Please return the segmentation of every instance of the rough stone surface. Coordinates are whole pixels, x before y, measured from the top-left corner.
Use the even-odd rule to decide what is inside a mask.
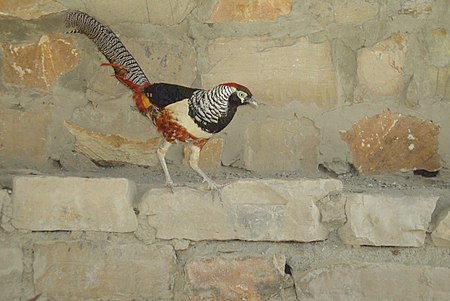
[[[450,269],[446,267],[441,267],[414,265],[406,265],[394,263],[360,263],[354,262],[350,264],[337,264],[305,272],[294,273],[297,293],[301,300],[342,301],[393,300],[448,300],[450,296],[450,291],[447,280],[450,276]]]
[[[33,266],[36,291],[45,293],[49,298],[62,301],[67,300],[131,300],[135,299],[172,300],[172,293],[171,289],[173,285],[175,268],[175,254],[172,247],[167,245],[154,245],[148,246],[137,244],[123,244],[119,245],[107,242],[58,242],[46,244],[37,244],[34,248],[34,261]]]
[[[353,125],[351,130],[340,133],[342,138],[348,145],[352,154],[353,159],[353,163],[360,173],[368,175],[409,170],[418,170],[422,169],[430,171],[435,171],[441,169],[441,159],[438,153],[438,141],[439,127],[434,124],[430,121],[422,120],[415,117],[396,113],[392,113],[387,109],[383,113],[370,117],[365,117]]]
[[[271,171],[275,170],[292,171],[299,170],[312,172],[317,170],[320,138],[320,131],[311,120],[304,118],[299,119],[289,120],[266,119],[262,122],[253,124],[245,131],[244,158],[244,165],[246,169],[256,171]]]
[[[7,232],[12,232],[16,229],[12,226],[11,222],[13,213],[12,206],[12,202],[11,197],[9,193],[6,189],[4,189],[0,191],[0,228]]]
[[[409,15],[415,17],[415,18],[420,17],[425,17],[429,15],[432,11],[433,9],[433,5],[432,0],[401,0],[400,3],[400,8],[398,12],[399,14],[404,15]]]
[[[68,230],[85,230],[115,232],[131,232],[137,230],[137,220],[131,205],[136,191],[135,184],[127,179],[113,178],[94,179],[88,178],[40,176],[20,176],[13,179],[13,224],[16,228],[37,231]]]
[[[42,166],[47,162],[49,155],[48,146],[48,129],[50,125],[51,115],[49,111],[29,112],[23,112],[19,110],[0,109],[0,167],[5,168],[14,168],[19,167],[34,168]]]
[[[175,25],[181,23],[185,18],[194,8],[197,3],[193,0],[181,0],[176,2],[176,4],[170,1],[146,0],[141,0],[133,1],[133,9],[130,11],[130,3],[122,1],[114,1],[114,6],[109,2],[105,2],[93,0],[86,0],[86,6],[88,11],[100,19],[106,20],[111,24],[125,22],[129,22],[131,19],[138,23],[151,23],[161,25]]]
[[[12,17],[16,17],[27,20],[36,19],[43,16],[50,14],[55,13],[62,11],[66,9],[63,5],[56,1],[52,0],[23,0],[19,1],[9,0],[3,0],[0,4],[0,15],[5,16]]]
[[[22,290],[23,257],[22,250],[16,247],[0,247],[0,300],[19,300],[21,296]]]
[[[246,300],[266,300],[277,295],[281,290],[285,264],[286,260],[283,256],[275,257],[271,258],[260,257],[240,258],[215,257],[205,258],[197,258],[193,259],[186,264],[185,269],[186,278],[191,291],[190,296],[190,300],[227,300],[231,301]]]
[[[288,15],[290,13],[292,6],[292,0],[258,0],[254,1],[236,0],[220,0],[215,7],[210,18],[209,22],[214,23],[239,22],[264,21],[275,21],[280,16]]]
[[[346,224],[339,229],[338,233],[343,242],[347,244],[358,245],[393,246],[409,246],[416,247],[423,246],[426,234],[438,197],[430,195],[420,195],[411,193],[407,194],[395,194],[389,193],[377,194],[362,193],[358,194],[346,194],[347,201],[345,207],[347,219]]]
[[[218,169],[221,165],[221,158],[223,150],[224,142],[224,138],[215,138],[208,141],[205,145],[201,151],[200,155],[199,166],[201,169],[208,170]],[[191,153],[190,148],[187,144],[184,149],[184,162],[183,160],[185,166],[189,166],[189,158]]]
[[[440,221],[436,228],[432,233],[431,235],[433,242],[436,246],[450,248],[450,210],[448,210],[448,211],[443,217]]]
[[[80,127],[70,122],[65,121],[65,126],[75,138],[75,149],[94,161],[101,163],[113,164],[119,164],[128,163],[145,166],[156,166],[159,162],[156,153],[161,137],[155,137],[145,141],[139,140],[133,140],[125,138],[119,135],[105,134]]]
[[[332,61],[330,42],[314,43],[305,38],[295,39],[277,39],[248,37],[246,38],[220,38],[209,43],[208,49],[209,71],[201,75],[202,83],[205,88],[215,86],[217,83],[235,81],[250,87],[254,95],[261,99],[267,104],[281,106],[293,101],[298,101],[309,104],[313,103],[321,108],[331,108],[335,106],[337,99],[337,86],[336,73]]]
[[[25,45],[19,45],[7,44],[3,45],[3,78],[5,82],[22,86],[29,88],[34,88],[48,90],[51,88],[61,75],[75,68],[79,63],[79,57],[74,38],[64,36],[58,33],[52,33],[41,36],[37,43]]]
[[[438,99],[450,101],[450,67],[446,68],[432,68],[430,72],[434,82],[433,86],[434,96],[438,97]]]
[[[333,23],[355,25],[360,25],[368,20],[373,19],[378,15],[378,5],[377,1],[369,0],[371,1],[346,0],[348,1],[337,2],[333,0],[326,0],[324,1],[312,1],[310,9],[314,16],[321,24],[325,26]]]
[[[402,92],[405,87],[406,83],[410,78],[405,71],[405,63],[407,48],[407,37],[404,33],[397,32],[387,39],[377,43],[373,46],[360,49],[357,56],[357,67],[358,85],[355,91],[355,99],[361,101],[366,98],[374,98],[390,96],[395,96]]]
[[[324,179],[322,180],[298,180],[294,181],[272,180],[257,180],[233,182],[222,188],[221,195],[222,202],[212,202],[211,193],[184,187],[175,188],[174,194],[166,189],[151,189],[143,197],[139,207],[140,214],[148,215],[148,223],[156,229],[156,237],[163,239],[187,239],[196,241],[203,240],[228,240],[233,239],[253,241],[314,241],[327,239],[328,231],[320,222],[321,217],[316,202],[329,194],[342,190],[342,184],[339,180]]]
[[[427,38],[428,49],[430,54],[430,60],[433,65],[437,67],[450,67],[450,35],[448,31],[444,28],[440,28],[432,31]]]

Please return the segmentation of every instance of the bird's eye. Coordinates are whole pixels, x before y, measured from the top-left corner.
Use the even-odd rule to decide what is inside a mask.
[[[247,96],[247,95],[246,93],[242,91],[238,91],[237,94],[237,95],[241,100],[243,102]]]

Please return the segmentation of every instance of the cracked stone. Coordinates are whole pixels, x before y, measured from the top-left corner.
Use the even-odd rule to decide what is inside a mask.
[[[433,231],[431,235],[433,242],[436,246],[450,248],[450,211],[449,209],[445,215],[441,219],[435,230]]]
[[[357,67],[358,85],[355,90],[355,99],[361,101],[367,98],[378,97],[395,96],[403,91],[411,76],[410,74],[406,74],[405,68],[405,64],[407,48],[407,38],[406,34],[398,32],[387,39],[380,42],[371,47],[366,47],[359,50],[357,56]]]
[[[6,83],[14,84],[37,89],[49,90],[62,75],[73,69],[78,65],[80,60],[78,50],[75,45],[75,39],[72,37],[67,37],[57,33],[51,33],[43,35],[37,43],[25,45],[21,45],[9,44],[3,45],[3,78]]]
[[[119,135],[109,134],[102,133],[80,127],[66,120],[64,123],[66,127],[75,138],[75,149],[94,161],[102,163],[107,163],[113,165],[127,163],[145,166],[155,166],[159,164],[156,151],[160,142],[161,137],[156,137],[145,140],[136,140],[128,139]]]
[[[438,153],[438,141],[439,127],[430,121],[422,120],[415,117],[396,113],[392,113],[387,109],[380,114],[370,117],[365,117],[353,125],[351,130],[340,132],[341,137],[347,144],[352,154],[353,163],[360,173],[368,175],[411,170],[419,170],[436,171],[441,168],[441,159]]]
[[[254,1],[236,0],[221,0],[216,5],[208,22],[213,23],[240,22],[263,21],[276,21],[277,17],[287,15],[291,12],[292,4],[292,0],[258,0]]]

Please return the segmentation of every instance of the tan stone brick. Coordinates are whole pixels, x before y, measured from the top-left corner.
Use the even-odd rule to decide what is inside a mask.
[[[22,296],[22,284],[23,262],[23,254],[21,249],[16,247],[10,247],[2,246],[0,249],[0,300],[19,300]]]
[[[27,20],[36,19],[42,16],[63,11],[66,9],[63,5],[56,1],[52,0],[23,0],[19,1],[9,0],[2,0],[0,3],[0,15],[5,16],[16,17]]]
[[[299,101],[304,103],[313,104],[325,109],[334,107],[337,102],[337,84],[335,68],[332,62],[330,42],[314,43],[305,38],[295,39],[276,39],[256,37],[246,37],[244,38],[222,38],[212,41],[208,46],[209,71],[201,75],[202,83],[205,88],[211,87],[220,83],[234,81],[247,86],[253,93],[257,99],[263,99],[264,103],[279,106],[285,105],[293,101]]]
[[[199,167],[205,170],[213,170],[219,168],[221,165],[221,158],[223,150],[224,142],[224,138],[215,138],[208,141],[202,149],[200,154]],[[183,163],[185,166],[189,166],[189,158],[191,153],[190,148],[187,144],[184,148],[184,158]]]
[[[312,121],[306,118],[287,120],[268,119],[252,125],[245,131],[244,157],[244,168],[255,171],[290,171],[301,170],[307,172],[312,172],[317,171],[318,161],[318,149],[320,141],[320,133]]]
[[[106,2],[94,0],[86,0],[86,7],[88,12],[106,24],[115,24],[124,22],[128,22],[131,20],[138,23],[149,23],[161,25],[175,25],[181,23],[194,8],[197,3],[193,0],[178,0],[176,4],[169,1],[149,0],[136,0],[132,2],[132,10],[129,2],[120,1]]]
[[[48,135],[51,119],[51,115],[49,111],[22,112],[18,110],[0,109],[0,166],[3,168],[39,168],[46,164],[49,156],[49,139]]]
[[[160,300],[172,300],[172,289],[176,267],[174,250],[171,246],[161,245],[123,244],[119,245],[103,241],[104,242],[60,242],[44,244],[38,244],[34,246],[34,259],[33,266],[35,287],[37,292],[45,292],[49,299],[53,299],[61,301],[70,300],[130,300],[137,299]]]
[[[75,68],[79,63],[79,58],[78,51],[75,45],[75,41],[73,37],[66,37],[58,33],[51,33],[43,35],[37,43],[25,45],[3,44],[3,51],[4,56],[2,65],[4,82],[31,88],[47,90],[51,88],[61,75]]]
[[[450,296],[450,291],[447,280],[450,276],[450,268],[442,267],[415,265],[406,265],[395,263],[354,263],[338,264],[298,273],[294,272],[294,276],[298,298],[307,301],[317,300],[326,301],[358,301],[381,300],[448,300]]]
[[[342,1],[328,0],[322,1],[312,1],[311,3],[310,10],[314,16],[324,27],[332,23],[355,25],[360,25],[376,17],[378,13],[378,5],[377,1],[371,0],[367,1],[351,0]]]
[[[450,248],[450,209],[440,220],[436,228],[432,233],[431,235],[433,242],[436,246]]]
[[[233,182],[221,189],[221,202],[213,202],[210,192],[184,187],[176,187],[173,193],[165,189],[151,189],[143,197],[139,206],[140,215],[148,215],[148,224],[156,230],[156,237],[162,239],[214,240],[278,241],[314,241],[326,239],[329,231],[321,224],[321,216],[316,202],[342,189],[342,182],[335,180],[322,179],[324,180],[302,180],[294,181],[272,180],[253,180]]]
[[[434,66],[443,68],[446,67],[450,67],[450,34],[447,29],[442,28],[438,28],[428,33],[427,38],[427,43],[430,59],[431,64]]]
[[[227,300],[231,301],[246,300],[268,300],[280,293],[284,274],[284,269],[286,260],[283,256],[275,257],[265,257],[234,258],[222,257],[196,258],[187,263],[185,267],[185,272],[188,284],[191,290],[190,297],[191,300]]]
[[[433,1],[431,0],[401,0],[400,3],[400,8],[398,12],[401,15],[409,15],[415,17],[415,18],[420,17],[426,17],[431,14],[431,13],[433,9]]]
[[[263,21],[276,21],[277,17],[287,15],[291,12],[292,4],[292,0],[258,0],[254,1],[236,0],[220,0],[216,5],[208,22],[213,23],[240,22]]]
[[[160,142],[161,137],[156,137],[145,140],[138,140],[128,139],[119,135],[109,134],[102,133],[80,127],[70,122],[65,121],[65,126],[75,138],[75,149],[89,158],[94,161],[102,163],[115,164],[119,164],[128,163],[145,166],[155,166],[160,164],[156,154],[156,151]]]
[[[416,193],[402,194],[388,193],[376,194],[363,193],[359,194],[347,194],[345,207],[347,220],[346,224],[340,228],[338,232],[340,237],[345,244],[360,245],[391,246],[409,246],[416,247],[423,246],[426,234],[438,197],[426,194],[422,195]]]
[[[438,141],[439,127],[430,121],[422,120],[415,117],[396,113],[392,113],[386,109],[383,113],[370,117],[365,117],[353,125],[351,130],[340,133],[342,138],[348,145],[352,154],[353,159],[353,163],[360,173],[365,174],[377,174],[410,170],[424,169],[430,171],[435,171],[441,169],[441,159],[438,153]]]
[[[357,56],[357,67],[358,85],[355,91],[355,100],[360,101],[366,98],[377,97],[395,96],[402,92],[405,87],[406,83],[410,78],[405,71],[405,64],[407,48],[407,37],[404,33],[397,32],[387,39],[375,44],[374,46],[360,49]]]
[[[136,192],[135,184],[127,179],[101,178],[97,179],[91,178],[40,176],[21,176],[14,178],[12,199],[13,203],[13,224],[16,228],[37,231],[68,230],[84,230],[118,232],[131,232],[137,230],[137,221],[132,206],[133,199]]]

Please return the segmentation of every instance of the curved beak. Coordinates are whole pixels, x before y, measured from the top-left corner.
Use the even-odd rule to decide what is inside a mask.
[[[258,105],[257,101],[252,97],[247,99],[246,98],[245,103],[249,104],[253,107],[257,107]]]

